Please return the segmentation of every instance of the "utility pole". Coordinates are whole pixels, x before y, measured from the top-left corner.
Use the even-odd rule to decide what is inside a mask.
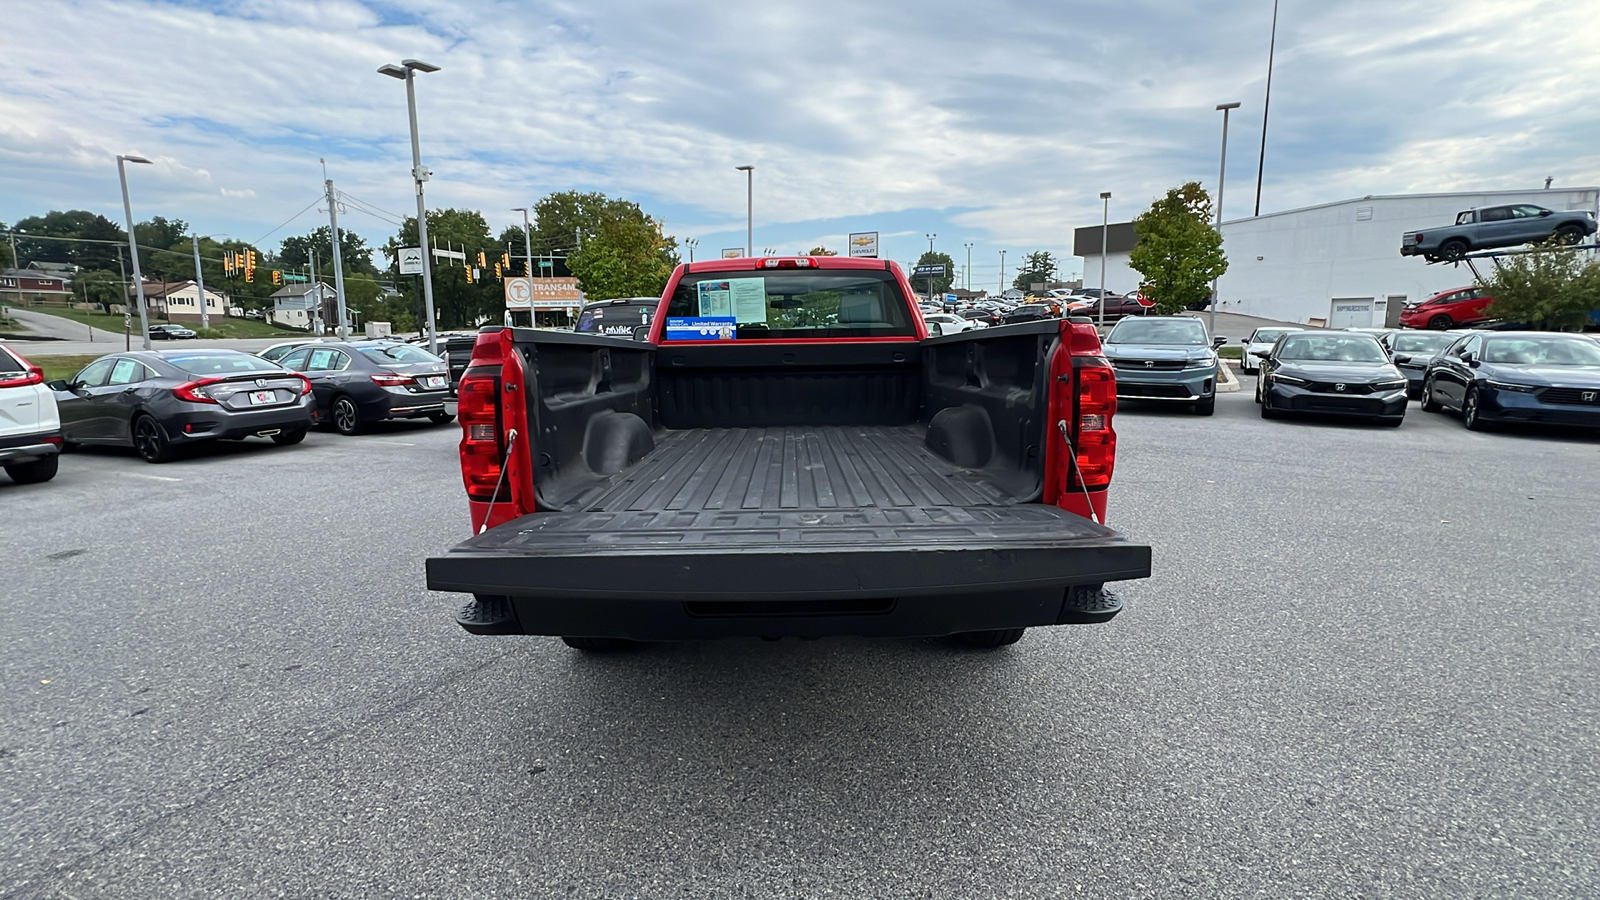
[[[310,252],[311,276],[308,287],[314,295],[314,299],[307,309],[307,313],[310,318],[308,322],[308,330],[314,330],[319,337],[323,336],[321,317],[322,297],[320,289],[320,273],[316,251],[313,247]]]
[[[199,298],[200,322],[202,329],[209,328],[208,306],[205,291],[198,236],[192,236],[197,289]]]
[[[523,213],[524,225],[524,238],[526,259],[525,270],[525,275],[531,278],[533,274],[533,259],[531,249],[531,225],[528,208],[514,208],[513,211],[519,211]]]
[[[973,246],[973,242],[965,242],[964,246],[967,252],[966,264],[964,268],[964,288],[969,291],[971,290],[971,251]]]
[[[999,294],[1003,295],[1005,291],[1004,285],[1005,281],[1005,262],[1006,250],[999,251],[1000,259]]]
[[[349,340],[344,282],[342,271],[341,239],[337,216],[337,205],[336,194],[332,180],[325,178],[325,186],[330,218],[332,253],[334,268],[337,315],[338,315],[337,332],[340,340]]]

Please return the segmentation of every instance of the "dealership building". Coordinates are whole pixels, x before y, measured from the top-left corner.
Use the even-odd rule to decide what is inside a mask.
[[[1402,233],[1452,224],[1458,212],[1477,207],[1530,203],[1557,211],[1599,212],[1600,187],[1371,196],[1222,222],[1223,247],[1228,259],[1228,271],[1218,280],[1218,311],[1331,327],[1370,327],[1395,324],[1405,303],[1423,300],[1439,292],[1472,284],[1475,278],[1466,264],[1427,263],[1420,257],[1400,256]],[[1138,241],[1131,222],[1075,229],[1074,254],[1084,259],[1083,280],[1087,286],[1100,286],[1102,239],[1105,243],[1105,286],[1121,294],[1137,289],[1141,276],[1128,265],[1130,252]]]

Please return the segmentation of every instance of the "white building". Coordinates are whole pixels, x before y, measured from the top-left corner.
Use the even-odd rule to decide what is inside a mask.
[[[334,327],[337,317],[337,301],[335,288],[320,282],[313,284],[286,285],[272,294],[273,306],[271,321],[280,326],[301,330],[325,332]],[[347,325],[353,329],[355,316],[354,311],[346,309]]]
[[[145,282],[144,289],[148,312],[169,321],[196,323],[201,322],[200,291],[196,282],[191,280],[182,282]],[[208,289],[205,292],[206,318],[225,319],[228,305],[228,296]]]
[[[1467,265],[1427,264],[1420,258],[1399,255],[1403,232],[1452,224],[1458,212],[1469,208],[1527,202],[1558,211],[1600,212],[1600,187],[1564,189],[1372,196],[1223,222],[1221,233],[1230,268],[1218,283],[1218,311],[1331,327],[1393,325],[1406,301],[1418,301],[1448,289],[1471,285],[1475,279]],[[1136,239],[1131,223],[1117,223],[1108,227],[1105,286],[1122,294],[1137,288],[1141,276],[1127,264]],[[1101,226],[1076,228],[1074,252],[1084,259],[1084,285],[1100,286]]]

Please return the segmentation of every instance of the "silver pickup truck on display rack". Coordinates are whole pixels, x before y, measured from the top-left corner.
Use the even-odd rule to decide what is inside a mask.
[[[1402,239],[1401,256],[1422,256],[1428,262],[1460,260],[1469,252],[1539,243],[1557,235],[1564,243],[1575,244],[1596,232],[1597,224],[1593,213],[1586,211],[1557,212],[1531,204],[1512,204],[1466,210],[1459,213],[1453,225],[1404,233]]]
[[[455,618],[469,633],[555,635],[581,650],[609,650],[635,641],[751,636],[958,636],[971,645],[993,647],[1014,643],[1028,626],[1106,622],[1122,609],[1106,583],[1149,576],[1150,548],[1103,526],[1115,455],[1116,378],[1089,319],[1048,320],[944,335],[923,321],[901,268],[883,260],[804,256],[713,260],[677,267],[644,339],[493,326],[480,331],[459,384],[460,454],[473,536],[426,562],[429,588],[471,594]]]

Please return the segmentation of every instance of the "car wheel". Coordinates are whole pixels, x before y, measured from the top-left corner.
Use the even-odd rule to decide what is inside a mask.
[[[1271,408],[1270,401],[1270,391],[1264,387],[1261,390],[1261,403],[1260,410],[1261,418],[1266,419],[1274,419],[1279,418],[1279,412]]]
[[[59,462],[59,455],[52,455],[30,462],[10,465],[3,467],[6,473],[16,484],[29,484],[46,482],[52,479],[57,474]]]
[[[1459,240],[1450,240],[1441,245],[1439,252],[1440,257],[1446,261],[1459,261],[1464,257],[1468,249],[1466,242]]]
[[[1448,330],[1453,327],[1455,323],[1449,315],[1441,313],[1432,317],[1428,320],[1427,327],[1432,330]]]
[[[1435,413],[1440,412],[1443,408],[1436,398],[1434,379],[1430,376],[1425,381],[1422,390],[1420,407],[1424,412]]]
[[[1215,407],[1215,395],[1196,402],[1191,407],[1194,413],[1201,416],[1209,416],[1213,415]]]
[[[635,649],[641,646],[640,642],[627,639],[606,637],[563,636],[561,640],[570,648],[592,653],[613,652]]]
[[[343,435],[353,435],[359,433],[363,425],[359,409],[352,399],[347,396],[342,395],[334,399],[331,410],[331,419],[336,429]]]
[[[1585,236],[1584,229],[1576,225],[1564,225],[1555,231],[1554,236],[1559,243],[1567,245],[1574,245],[1582,241]]]
[[[156,464],[168,462],[172,457],[172,446],[163,427],[151,416],[141,415],[134,421],[132,430],[134,446],[139,455],[150,463]]]
[[[1026,630],[1025,628],[1012,628],[958,633],[955,637],[963,643],[972,647],[987,649],[993,649],[1014,644],[1020,640]]]
[[[450,422],[456,417],[452,414],[446,413],[431,413],[428,417],[432,423],[442,425]]]
[[[287,431],[282,431],[270,437],[275,444],[282,446],[294,445],[302,442],[306,436],[308,429],[301,428]]]
[[[1465,396],[1462,407],[1463,423],[1468,430],[1477,431],[1487,430],[1487,424],[1481,417],[1481,402],[1479,389],[1474,386],[1469,388]]]

